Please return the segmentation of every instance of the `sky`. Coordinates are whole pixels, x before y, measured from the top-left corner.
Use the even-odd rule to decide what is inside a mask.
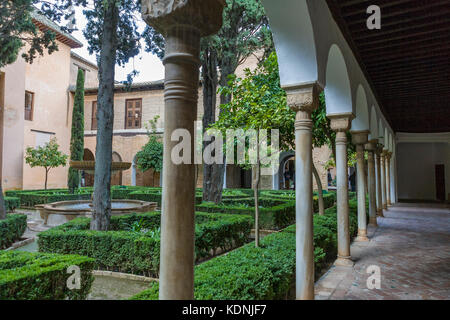
[[[133,82],[154,81],[164,79],[164,68],[160,59],[156,56],[141,49],[141,53],[133,59],[131,59],[129,63],[123,67],[116,66],[116,81],[124,81],[129,73],[133,70],[133,67],[140,72],[139,75],[134,78]],[[87,42],[83,35],[82,31],[85,27],[87,22],[80,8],[76,8],[76,25],[79,31],[75,31],[71,34],[83,43],[83,47],[78,49],[73,49],[73,52],[94,63],[96,63],[96,59],[95,55],[89,55]],[[145,29],[145,23],[142,19],[137,23],[141,32]],[[144,42],[142,39],[142,48],[146,47]]]

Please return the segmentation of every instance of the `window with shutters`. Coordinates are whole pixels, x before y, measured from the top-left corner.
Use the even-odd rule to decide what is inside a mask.
[[[133,99],[131,100],[126,100],[126,110],[125,125],[125,129],[137,129],[141,128],[142,114],[142,99]]]
[[[94,101],[92,104],[91,124],[91,130],[97,130],[97,101]]]
[[[27,91],[25,93],[25,117],[24,115],[25,120],[32,121],[33,121],[34,103],[34,93]]]

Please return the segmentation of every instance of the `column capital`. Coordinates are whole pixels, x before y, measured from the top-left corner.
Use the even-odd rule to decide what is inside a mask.
[[[282,87],[286,91],[287,97],[287,104],[293,111],[298,112],[306,112],[310,113],[318,108],[319,102],[319,93],[323,90],[319,83],[315,82],[311,82],[313,83],[308,83],[292,85],[286,85]]]
[[[367,143],[368,141],[368,139],[369,131],[353,131],[351,132],[352,138],[352,143],[355,145],[363,145]]]
[[[335,114],[327,115],[331,122],[331,128],[333,131],[340,132],[344,132],[349,131],[351,127],[352,121],[355,117],[353,113],[342,113],[340,114]]]
[[[377,156],[381,156],[383,152],[383,145],[378,143],[376,147],[376,151],[375,152]]]
[[[365,145],[365,149],[368,151],[372,152],[376,152],[377,145],[378,141],[377,139],[375,139],[368,141]]]
[[[217,32],[220,28],[222,24],[222,14],[225,4],[225,0],[211,0],[207,1],[199,0],[167,0],[163,1],[157,0],[142,0],[142,15],[145,22],[153,27],[164,35],[173,27],[188,26],[186,27],[197,29],[200,36],[206,36]]]

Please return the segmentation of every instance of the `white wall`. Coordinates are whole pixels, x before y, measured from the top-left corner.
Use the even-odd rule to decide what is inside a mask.
[[[435,165],[440,164],[445,164],[446,182],[446,193],[447,201],[450,190],[450,143],[432,142],[434,143],[399,143],[397,146],[398,198],[403,199],[432,200],[436,200],[435,169]]]

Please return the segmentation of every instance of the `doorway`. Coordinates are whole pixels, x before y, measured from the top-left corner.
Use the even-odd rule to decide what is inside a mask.
[[[435,166],[435,172],[436,192],[436,199],[439,201],[445,201],[446,197],[445,196],[445,166],[442,164],[440,164]]]

